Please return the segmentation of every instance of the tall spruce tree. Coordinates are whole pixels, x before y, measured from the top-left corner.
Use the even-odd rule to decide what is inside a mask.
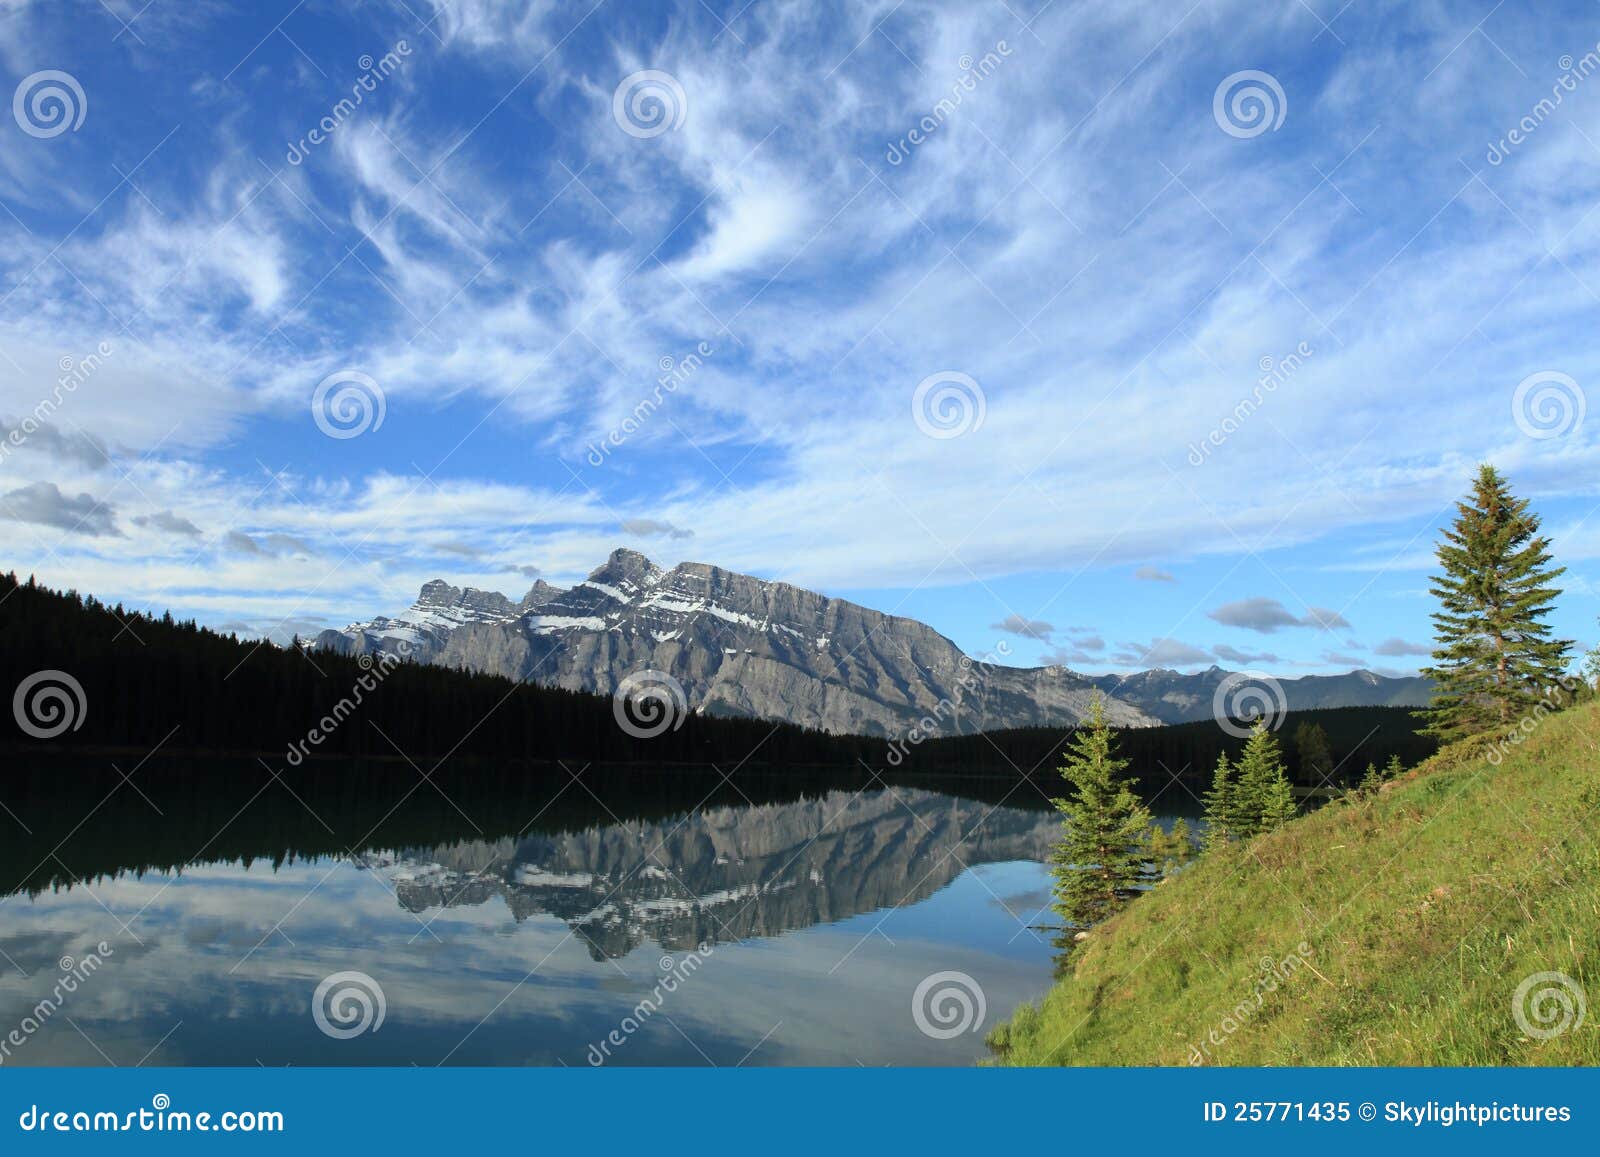
[[[1550,567],[1549,540],[1539,534],[1540,520],[1525,500],[1514,497],[1505,479],[1491,465],[1481,465],[1470,495],[1457,504],[1457,518],[1445,531],[1437,553],[1443,573],[1435,577],[1430,591],[1440,600],[1441,609],[1433,615],[1437,642],[1432,665],[1422,672],[1436,683],[1432,704],[1424,714],[1427,733],[1446,741],[1510,726],[1542,699],[1564,674],[1570,641],[1553,639],[1545,619],[1561,591],[1550,585],[1566,568]]]
[[[1105,721],[1102,701],[1096,696],[1086,725],[1078,728],[1070,744],[1060,773],[1073,787],[1071,796],[1053,801],[1063,816],[1064,835],[1053,855],[1055,909],[1069,926],[1086,927],[1102,922],[1126,905],[1155,877],[1150,855],[1151,815],[1132,790],[1125,775],[1129,761],[1117,758],[1115,738]]]

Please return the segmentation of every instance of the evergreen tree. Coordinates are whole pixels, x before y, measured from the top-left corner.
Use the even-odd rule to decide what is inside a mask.
[[[1370,761],[1362,778],[1357,787],[1357,795],[1363,797],[1369,797],[1377,793],[1383,781],[1383,777],[1375,763]]]
[[[1298,804],[1289,780],[1280,767],[1279,773],[1267,780],[1264,786],[1260,811],[1261,831],[1273,831],[1298,815]]]
[[[1561,592],[1550,585],[1565,569],[1550,566],[1549,540],[1539,534],[1540,520],[1526,500],[1513,497],[1506,482],[1491,465],[1482,465],[1469,497],[1457,504],[1457,516],[1437,549],[1443,573],[1435,577],[1430,591],[1440,600],[1441,610],[1433,614],[1437,642],[1432,666],[1422,672],[1437,684],[1432,706],[1424,713],[1426,733],[1447,741],[1494,729],[1507,729],[1544,697],[1563,675],[1570,642],[1554,639],[1544,618]]]
[[[1070,926],[1085,927],[1104,921],[1127,904],[1153,876],[1150,860],[1151,815],[1132,791],[1124,774],[1129,762],[1117,757],[1115,739],[1104,718],[1103,704],[1097,696],[1086,724],[1075,732],[1060,773],[1074,788],[1071,796],[1054,801],[1064,820],[1064,837],[1053,853],[1055,909]]]
[[[1246,744],[1237,767],[1236,802],[1236,836],[1246,838],[1276,828],[1296,814],[1297,808],[1276,738],[1263,722],[1258,722]]]
[[[1225,750],[1219,755],[1211,787],[1204,798],[1206,827],[1203,836],[1203,849],[1210,850],[1227,843],[1234,838],[1237,819],[1237,784],[1228,755]]]
[[[1398,754],[1392,754],[1383,771],[1383,777],[1386,781],[1395,779],[1403,773],[1404,766]]]

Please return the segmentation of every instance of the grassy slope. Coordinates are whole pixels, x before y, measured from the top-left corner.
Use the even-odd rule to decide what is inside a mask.
[[[1395,1065],[1600,1064],[1600,703],[1549,717],[1496,769],[1470,744],[1448,748],[1367,801],[1339,802],[1258,840],[1217,853],[1162,885],[1092,934],[1079,951],[1074,972],[1035,1006],[1024,1006],[995,1036],[1011,1045],[1001,1064],[1186,1065],[1214,1028],[1219,1039],[1206,1064]],[[1524,976],[1546,971],[1566,973],[1585,988],[1590,1005],[1583,1026],[1546,1042],[1526,1038],[1512,1017],[1512,995]],[[1310,964],[1255,1002],[1264,957],[1281,962],[1303,942],[1311,947]],[[1228,1035],[1222,1022],[1244,1001],[1244,1025]]]

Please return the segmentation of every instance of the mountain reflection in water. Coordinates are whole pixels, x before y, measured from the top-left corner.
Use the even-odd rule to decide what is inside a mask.
[[[575,833],[490,842],[475,841],[390,857],[363,857],[363,865],[387,872],[401,904],[413,912],[502,900],[517,921],[541,914],[557,915],[584,940],[596,960],[622,957],[647,940],[671,950],[762,937],[922,900],[947,885],[970,865],[1006,860],[1044,860],[1058,828],[1052,815],[1001,809],[913,788],[860,793],[839,791],[789,804],[716,808],[668,822],[610,824]]]
[[[131,782],[48,766],[14,772],[0,788],[0,821],[32,832],[0,842],[0,1025],[22,1019],[56,979],[56,962],[107,942],[110,961],[4,1064],[219,1064],[594,1064],[590,1047],[633,1015],[673,961],[704,954],[698,972],[604,1060],[612,1064],[968,1063],[982,1054],[982,1022],[953,1040],[924,1033],[911,1012],[913,992],[930,974],[960,971],[985,991],[988,1024],[1050,983],[1050,936],[1031,927],[1049,898],[1044,861],[1058,832],[1054,812],[1010,806],[1044,801],[1032,786],[979,780],[931,785],[825,772],[733,777],[682,770],[530,774],[526,769],[432,775],[394,766],[319,770],[278,779],[262,768],[236,764],[142,769]],[[362,972],[382,988],[387,1012],[381,1030],[343,1041],[320,1032],[310,1014],[313,989],[328,976]]]

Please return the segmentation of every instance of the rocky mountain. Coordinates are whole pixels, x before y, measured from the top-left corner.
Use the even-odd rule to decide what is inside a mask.
[[[1123,676],[1105,675],[1091,679],[1101,690],[1153,716],[1165,724],[1188,722],[1214,718],[1218,709],[1219,689],[1234,673],[1216,666],[1189,675],[1170,669],[1156,669]],[[1359,706],[1422,707],[1429,702],[1433,685],[1422,676],[1388,677],[1364,669],[1338,675],[1312,675],[1274,681],[1282,696],[1278,707],[1292,711]],[[1224,688],[1219,696],[1224,702],[1235,697]],[[1268,688],[1260,705],[1276,693]]]
[[[383,650],[406,650],[424,660],[435,657],[449,635],[463,626],[507,624],[562,593],[559,589],[539,579],[519,603],[514,603],[502,593],[466,588],[456,588],[441,580],[433,580],[423,586],[416,603],[397,618],[380,617],[348,628],[346,633],[359,633],[361,643],[352,649],[319,639],[319,645],[334,645],[337,649],[362,651]],[[336,632],[322,632],[325,636],[340,634]]]
[[[1097,689],[1092,681],[1062,667],[1020,668],[978,662],[929,626],[795,587],[693,562],[664,570],[637,552],[619,549],[584,581],[565,591],[541,582],[517,604],[501,595],[431,582],[409,611],[318,635],[315,646],[347,652],[403,651],[415,659],[610,695],[627,676],[646,670],[664,672],[679,683],[688,708],[709,713],[781,719],[831,732],[899,736],[929,719],[933,734],[954,734],[1028,725],[1069,725],[1083,718]],[[1113,697],[1106,704],[1111,721],[1128,726],[1154,726],[1158,719]]]
[[[503,901],[517,921],[549,914],[568,923],[596,960],[621,957],[646,940],[673,951],[768,936],[927,898],[973,864],[1047,858],[1060,830],[1055,812],[1029,812],[908,790],[831,793],[794,803],[705,809],[673,822],[607,825],[567,834],[464,843],[391,855],[366,855],[357,862],[386,876],[402,907],[414,912]]]
[[[975,660],[929,626],[795,587],[694,562],[664,570],[636,551],[618,550],[583,582],[565,590],[540,581],[518,602],[493,592],[429,582],[409,610],[319,635],[313,645],[348,653],[399,652],[416,659],[578,690],[612,695],[625,678],[643,671],[665,672],[681,689],[684,707],[706,713],[779,719],[832,732],[903,737],[914,730],[941,736],[1015,727],[1069,725],[1083,718],[1095,693],[1104,693],[1110,721],[1128,727],[1212,718],[1216,693],[1230,673],[1216,667],[1190,675],[1167,669],[1090,678],[1061,667],[1022,668]],[[1279,684],[1289,710],[1336,706],[1422,705],[1428,698],[1428,682],[1357,672],[1283,680]]]

